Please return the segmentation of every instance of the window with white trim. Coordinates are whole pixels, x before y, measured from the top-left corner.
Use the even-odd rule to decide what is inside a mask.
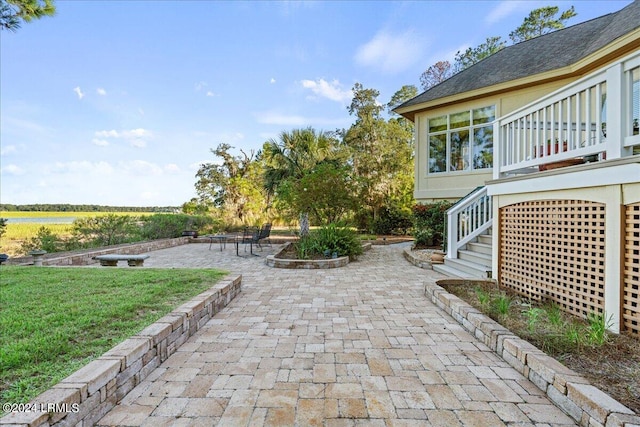
[[[493,123],[495,119],[495,106],[488,106],[433,118],[428,120],[428,170],[430,174],[459,171],[468,171],[492,168],[493,160]]]

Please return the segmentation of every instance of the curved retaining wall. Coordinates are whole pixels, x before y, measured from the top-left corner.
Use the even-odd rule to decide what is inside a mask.
[[[346,256],[333,259],[307,260],[277,258],[277,256],[285,251],[293,243],[286,243],[281,250],[276,253],[277,254],[267,256],[265,260],[265,264],[274,268],[297,269],[326,269],[343,267],[349,264],[349,257]],[[371,250],[371,243],[367,243],[363,244],[363,251]]]
[[[427,269],[432,269],[431,261],[424,260],[416,256],[410,248],[405,248],[403,251],[404,258],[412,264],[420,268]]]
[[[207,291],[203,292],[135,335],[119,344],[97,359],[91,362],[37,397],[27,406],[35,410],[10,413],[0,419],[0,426],[18,426],[41,427],[58,425],[63,426],[91,426],[97,422],[136,386],[171,355],[197,331],[241,292],[241,275],[220,282]]]
[[[520,338],[507,329],[461,299],[449,293],[439,285],[426,283],[425,294],[437,305],[454,318],[470,333],[483,342],[521,374],[530,380],[545,393],[547,397],[582,426],[609,426],[613,427],[632,426],[640,426],[640,416],[599,389],[591,385],[588,380],[576,373],[525,340]],[[455,283],[465,282],[474,283],[473,279],[443,279],[436,283],[450,282]]]

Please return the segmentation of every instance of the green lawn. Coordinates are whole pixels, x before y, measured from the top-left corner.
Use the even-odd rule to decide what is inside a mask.
[[[141,330],[192,297],[213,286],[226,273],[215,269],[154,269],[21,267],[1,266],[0,271],[0,403],[25,403],[125,339]]]

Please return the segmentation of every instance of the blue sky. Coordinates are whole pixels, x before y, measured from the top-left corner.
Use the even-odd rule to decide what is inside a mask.
[[[564,10],[573,4],[579,14],[569,24],[582,22],[624,8],[630,1],[366,1],[264,2],[198,1],[56,1],[57,16],[25,24],[15,33],[0,31],[0,202],[17,204],[46,203],[94,204],[128,206],[177,206],[193,198],[198,165],[215,160],[209,150],[224,142],[249,153],[280,132],[310,126],[322,131],[349,127],[353,120],[347,111],[354,82],[380,91],[379,101],[385,103],[406,83],[418,86],[421,72],[440,59],[452,60],[456,52],[481,43],[489,36],[507,37],[533,8],[557,4]]]

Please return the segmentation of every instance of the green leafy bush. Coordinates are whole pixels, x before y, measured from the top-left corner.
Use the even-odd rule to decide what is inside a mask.
[[[414,245],[417,247],[424,247],[433,246],[434,242],[434,231],[429,228],[424,228],[418,229],[414,232]]]
[[[110,214],[76,219],[73,224],[73,238],[82,244],[92,247],[101,246],[106,246],[132,242],[140,240],[140,230],[137,222],[139,218],[127,215]]]
[[[142,223],[141,235],[143,239],[147,240],[167,238],[173,238],[180,237],[183,231],[188,230],[193,230],[201,232],[205,231],[209,228],[214,229],[216,224],[211,217],[199,215],[173,214],[156,214],[142,218]]]
[[[412,225],[411,214],[404,212],[398,208],[393,206],[391,207],[384,207],[380,210],[379,215],[373,222],[373,232],[376,234],[386,235],[393,234],[406,234],[408,230]]]
[[[297,242],[296,247],[298,258],[303,259],[307,259],[316,256],[332,257],[335,253],[337,257],[347,256],[353,260],[363,252],[361,242],[356,232],[347,227],[343,227],[335,224],[329,224],[318,229],[311,231],[309,235],[302,238]]]
[[[418,230],[429,229],[433,231],[433,243],[439,245],[444,243],[446,211],[453,205],[449,202],[445,201],[442,201],[431,204],[416,204],[413,208],[414,231],[414,235],[420,231]]]
[[[24,241],[21,246],[21,251],[26,254],[27,253],[34,250],[44,250],[50,253],[62,250],[63,244],[64,244],[59,236],[55,234],[45,226],[41,226],[35,236]]]

